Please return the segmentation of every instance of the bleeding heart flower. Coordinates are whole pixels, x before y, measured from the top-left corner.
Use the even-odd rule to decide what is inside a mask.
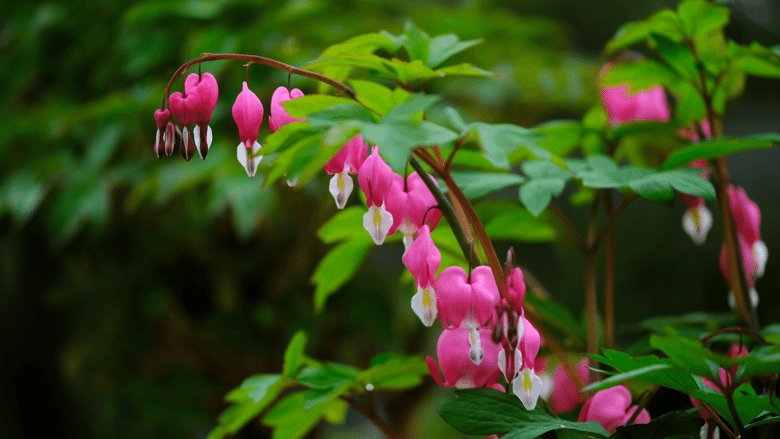
[[[661,86],[652,87],[646,90],[630,93],[628,84],[611,86],[603,86],[600,91],[602,103],[607,112],[609,121],[613,126],[636,121],[656,121],[665,122],[670,119],[670,112],[665,92]],[[604,77],[611,66],[607,64],[601,69],[600,76]]]
[[[760,227],[761,221],[761,213],[759,207],[748,197],[746,192],[743,188],[730,185],[728,189],[731,211],[737,233],[746,243],[749,246],[756,264],[753,271],[749,272],[756,278],[763,277],[768,257],[768,250],[766,245],[761,239]]]
[[[437,316],[437,298],[435,288],[435,275],[441,262],[441,255],[431,238],[429,227],[425,225],[420,229],[417,237],[403,256],[402,261],[414,277],[418,290],[411,300],[412,309],[425,326],[431,327]]]
[[[362,191],[364,192],[369,209],[363,217],[364,228],[369,232],[376,245],[382,245],[393,223],[393,216],[385,207],[386,199],[395,180],[400,178],[381,158],[378,148],[374,147],[371,153],[361,166],[358,172],[358,181]]]
[[[343,209],[353,189],[353,182],[349,174],[357,174],[366,159],[368,146],[361,135],[356,135],[341,148],[338,153],[325,164],[324,169],[326,173],[333,176],[330,181],[329,186],[329,190],[334,198],[338,209]]]
[[[526,292],[526,283],[525,285],[523,274],[519,267],[514,267],[512,269],[507,277],[506,282],[507,297],[509,298],[511,307],[517,312],[521,312]]]
[[[683,230],[691,237],[695,244],[700,245],[704,243],[713,223],[713,218],[711,212],[706,206],[703,198],[686,194],[680,194],[686,206],[686,210],[682,219]],[[689,165],[692,167],[702,169],[701,178],[705,179],[709,179],[708,163],[703,160],[696,160]]]
[[[193,135],[195,147],[202,159],[206,158],[212,142],[212,131],[209,124],[218,99],[218,85],[214,76],[209,73],[204,73],[200,75],[194,73],[187,76],[184,86],[186,96],[196,95],[200,97],[198,106],[196,107],[192,116],[192,120],[196,125],[193,130]]]
[[[165,151],[167,156],[171,154],[167,152],[168,139],[167,138],[168,133],[167,126],[171,118],[169,109],[157,109],[154,114],[154,116],[157,128],[153,150],[155,156],[159,159]]]
[[[496,387],[501,373],[496,362],[497,356],[500,346],[492,341],[490,329],[481,329],[478,333],[478,337],[485,351],[486,359],[477,365],[473,362],[468,353],[468,348],[472,336],[467,328],[458,328],[443,331],[438,340],[437,347],[437,356],[444,378],[443,382],[436,363],[429,355],[426,359],[431,375],[440,386],[451,387],[462,389],[467,388]]]
[[[755,275],[757,268],[757,263],[751,248],[740,234],[737,234],[737,238],[743,266],[743,271],[745,276],[752,308],[758,307],[759,297],[755,287],[756,280]],[[725,243],[724,243],[721,249],[719,260],[719,265],[722,273],[728,284],[731,289],[728,296],[729,305],[733,309],[735,305],[733,294],[733,287],[731,275],[729,268],[728,252]]]
[[[518,332],[519,344],[515,352],[513,365],[515,373],[512,382],[513,393],[518,397],[527,410],[534,410],[541,395],[544,387],[541,379],[536,373],[534,368],[536,359],[541,345],[541,339],[540,335],[533,325],[523,316],[519,317],[517,326]]]
[[[421,228],[426,220],[432,230],[435,228],[441,216],[441,212],[437,209],[433,209],[437,204],[435,199],[420,176],[415,171],[405,179],[396,179],[387,197],[387,207],[393,216],[394,220],[388,234],[393,234],[399,229],[404,236],[405,249],[408,249],[414,238],[414,234]]]
[[[274,92],[271,99],[269,121],[270,129],[272,133],[274,132],[283,126],[290,123],[303,121],[306,119],[298,118],[294,118],[287,113],[287,112],[281,104],[292,99],[303,97],[305,95],[301,90],[297,89],[288,90],[286,87],[280,86]]]
[[[186,160],[190,160],[194,154],[195,150],[195,144],[189,131],[189,126],[194,123],[196,114],[200,109],[202,102],[201,96],[195,93],[189,94],[185,97],[181,92],[174,92],[169,97],[169,106],[171,113],[182,127],[182,142],[181,155]]]
[[[263,156],[258,154],[262,146],[257,141],[259,130],[263,120],[263,106],[260,100],[248,87],[247,83],[243,82],[243,89],[238,95],[232,108],[232,114],[239,131],[239,136],[241,140],[237,148],[237,159],[245,169],[248,176],[253,177],[256,173],[257,167]]]
[[[453,266],[443,270],[436,282],[437,306],[442,324],[445,328],[452,329],[464,326],[469,329],[470,355],[474,364],[480,364],[484,356],[477,333],[478,329],[496,320],[496,308],[500,300],[500,296],[490,267],[484,266],[478,266],[468,275],[461,267]]]
[[[631,406],[632,400],[630,392],[625,386],[621,385],[600,391],[587,400],[580,413],[578,418],[578,422],[595,421],[602,425],[608,432],[615,433],[618,427],[627,424],[634,414],[639,408],[635,405]],[[633,424],[645,424],[649,423],[651,419],[647,410],[642,409],[634,420]]]

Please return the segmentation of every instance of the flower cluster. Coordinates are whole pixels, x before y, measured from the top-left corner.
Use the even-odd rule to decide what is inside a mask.
[[[747,195],[744,189],[729,184],[728,194],[732,218],[736,228],[739,251],[745,277],[745,282],[749,290],[751,306],[755,308],[758,304],[758,294],[755,288],[756,280],[763,276],[768,256],[768,248],[761,238],[760,228],[761,218],[760,209]],[[609,121],[613,125],[645,120],[652,120],[664,122],[670,120],[670,111],[664,90],[660,85],[631,95],[628,91],[628,85],[601,87],[602,102],[607,112]],[[702,198],[684,194],[682,198],[686,206],[682,221],[683,229],[697,245],[703,244],[713,224],[713,216]],[[695,142],[712,137],[712,127],[707,119],[680,130],[679,134],[682,138]],[[720,252],[719,265],[729,287],[733,287],[725,242]],[[709,179],[710,173],[706,160],[695,160],[689,166],[701,169],[700,178]],[[730,290],[728,298],[730,306],[735,307],[733,294]],[[602,67],[601,76],[605,75],[611,65]]]

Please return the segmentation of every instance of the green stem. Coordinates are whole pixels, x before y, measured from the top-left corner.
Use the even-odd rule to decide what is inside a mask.
[[[412,167],[423,180],[427,187],[433,195],[443,215],[447,220],[454,235],[460,247],[470,266],[477,266],[478,262],[475,257],[476,255],[472,248],[471,240],[466,235],[451,204],[447,198],[442,192],[438,185],[435,184],[433,178],[426,171],[415,157],[411,156],[409,162]]]
[[[614,345],[614,328],[615,324],[614,313],[614,304],[615,290],[614,286],[615,268],[616,239],[615,232],[615,225],[613,221],[605,226],[606,235],[605,244],[605,263],[604,294],[604,310],[605,332],[605,346],[611,349]],[[611,215],[613,211],[612,195],[608,190],[605,194],[605,204],[608,214]]]

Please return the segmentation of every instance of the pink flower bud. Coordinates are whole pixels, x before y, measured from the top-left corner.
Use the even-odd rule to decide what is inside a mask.
[[[621,385],[600,391],[595,394],[586,402],[581,411],[578,418],[578,422],[595,421],[602,425],[608,432],[615,433],[618,427],[627,424],[639,407],[635,405],[631,406],[632,398],[630,392],[625,386]],[[634,424],[646,424],[650,422],[650,416],[647,410],[644,409],[635,417]]]
[[[522,355],[522,368],[534,369],[535,361],[541,346],[541,337],[538,331],[524,316],[521,316],[518,321],[518,333],[520,337],[519,348]]]
[[[294,118],[289,115],[282,105],[284,102],[304,96],[304,93],[298,89],[288,90],[286,87],[280,86],[274,92],[271,99],[269,121],[270,129],[272,133],[274,132],[283,126],[293,122],[298,122],[303,121],[306,119]]]
[[[436,289],[438,297],[437,304],[442,324],[445,328],[456,328],[464,324],[471,327],[484,326],[496,319],[496,307],[500,299],[497,287],[490,268],[486,266],[479,266],[473,269],[469,277],[461,267],[453,266],[443,270],[436,281]]]
[[[247,174],[251,177],[255,175],[257,167],[262,157],[259,153],[261,146],[257,141],[259,130],[263,120],[263,106],[260,100],[248,87],[247,83],[243,81],[242,90],[237,96],[232,109],[232,114],[239,132],[240,142],[237,148],[237,156],[238,160],[246,170]]]
[[[519,267],[514,267],[507,277],[506,283],[507,295],[511,302],[510,304],[515,311],[521,311],[526,293],[526,286],[522,272]]]
[[[670,119],[670,112],[665,92],[662,87],[656,86],[646,90],[630,94],[628,84],[619,85],[602,87],[600,91],[602,103],[607,111],[610,124],[615,125],[637,121],[656,121],[665,122]],[[604,76],[610,67],[609,63],[601,69],[600,76]]]
[[[731,210],[737,232],[741,235],[749,246],[761,239],[760,235],[761,213],[759,207],[748,196],[746,192],[743,188],[730,185],[728,189]]]
[[[193,121],[196,125],[193,130],[193,136],[196,149],[203,160],[207,156],[212,140],[211,129],[209,125],[212,115],[218,99],[218,85],[216,79],[209,73],[205,73],[201,75],[192,73],[186,78],[184,86],[186,96],[191,96],[196,95],[200,97],[198,106],[193,109]]]
[[[437,355],[444,378],[443,382],[436,363],[429,355],[426,359],[431,375],[440,386],[461,388],[470,388],[491,387],[495,385],[500,377],[501,373],[498,367],[497,360],[500,346],[492,341],[490,329],[479,329],[479,335],[480,343],[485,353],[484,360],[478,365],[473,362],[469,354],[470,336],[468,328],[459,328],[450,330],[444,330],[438,339],[437,348]]]
[[[396,179],[387,197],[387,208],[393,216],[394,220],[388,234],[393,234],[396,230],[400,230],[404,236],[404,242],[406,249],[410,245],[417,230],[423,226],[423,220],[427,221],[431,229],[434,230],[442,214],[438,209],[431,209],[437,204],[435,199],[420,176],[415,172],[408,176],[405,182],[401,179]]]

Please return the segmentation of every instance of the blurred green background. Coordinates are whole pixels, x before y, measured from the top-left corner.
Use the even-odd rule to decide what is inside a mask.
[[[333,297],[322,314],[314,314],[309,278],[325,249],[315,232],[335,211],[325,177],[294,190],[282,185],[261,189],[262,178],[248,179],[232,153],[239,140],[229,110],[246,74],[239,62],[204,65],[219,79],[221,97],[212,123],[215,140],[208,160],[154,159],[151,149],[155,127],[152,116],[170,74],[183,62],[204,52],[242,52],[266,55],[298,66],[316,57],[327,46],[358,34],[383,29],[399,34],[409,18],[432,35],[453,32],[465,39],[482,38],[484,43],[458,57],[497,73],[489,79],[447,79],[432,86],[471,120],[506,121],[532,126],[554,118],[579,119],[598,99],[596,84],[601,48],[622,22],[642,18],[671,2],[529,0],[513,4],[491,1],[191,1],[4,2],[0,33],[0,331],[0,437],[42,437],[53,429],[61,437],[205,437],[223,408],[222,396],[252,373],[279,371],[283,348],[298,328],[310,332],[310,355],[364,367],[371,356],[383,352],[432,353],[438,331],[421,327],[407,305],[411,292],[401,281],[400,243],[375,249],[349,285]],[[651,315],[726,310],[726,286],[717,268],[720,229],[716,226],[705,246],[696,248],[680,228],[682,205],[660,206],[638,201],[627,211],[618,228],[617,322],[625,329]],[[730,158],[733,176],[763,208],[763,237],[771,252],[766,276],[758,283],[761,321],[777,321],[780,314],[780,236],[776,186],[780,152],[774,149]],[[552,244],[517,244],[519,262],[531,268],[557,299],[576,311],[581,308],[581,263],[576,249],[561,239]],[[749,79],[745,94],[726,111],[726,132],[732,134],[780,130],[780,88],[776,82]],[[435,413],[435,391],[430,380],[425,387],[387,397],[388,412],[419,437],[454,437]],[[734,1],[729,34],[739,42],[779,43],[780,7],[775,1]],[[286,74],[256,65],[248,73],[253,89],[267,104],[275,87],[287,84]],[[316,430],[317,437],[369,437],[375,434],[360,416],[351,412],[344,427]],[[241,432],[240,438],[271,437],[254,424]],[[291,84],[312,92],[315,84],[295,77]],[[580,225],[585,216],[574,208],[566,208]]]

